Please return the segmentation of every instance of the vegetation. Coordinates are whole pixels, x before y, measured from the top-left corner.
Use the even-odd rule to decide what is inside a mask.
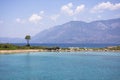
[[[26,35],[25,38],[27,42],[27,45],[25,46],[30,46],[29,41],[31,39],[30,35]]]
[[[7,44],[9,43],[5,44],[0,44],[0,50],[13,50],[26,49],[37,49],[50,50],[56,50],[61,48],[58,47],[50,47],[38,46],[19,46],[11,44]]]
[[[107,47],[107,49],[112,50],[120,50],[120,46],[115,46],[111,47]]]
[[[17,50],[24,49],[22,50],[26,49],[24,50],[29,49],[41,49],[47,51],[120,51],[120,46],[113,46],[105,48],[73,48],[75,47],[71,48],[66,48],[54,47],[50,47],[36,46],[19,46],[11,44],[0,44],[0,50]]]
[[[0,50],[13,50],[17,49],[17,46],[16,45],[8,44],[0,44]]]

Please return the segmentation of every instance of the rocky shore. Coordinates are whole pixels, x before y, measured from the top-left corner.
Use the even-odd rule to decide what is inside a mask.
[[[22,50],[0,50],[0,54],[8,54],[17,53],[21,53],[34,52],[91,52],[89,51],[94,52],[120,52],[120,50],[114,50],[100,49],[95,49],[97,50],[93,49],[63,49],[53,50],[49,50],[45,49],[47,50],[39,49],[30,49],[24,50],[20,49]]]
[[[19,53],[34,52],[86,52],[90,51],[93,52],[120,52],[120,46],[111,46],[104,48],[86,48],[72,47],[65,48],[55,47],[48,47],[34,46],[28,46],[30,47],[26,46],[18,46],[10,44],[0,44],[0,54],[4,54],[7,53],[5,54],[14,53]]]

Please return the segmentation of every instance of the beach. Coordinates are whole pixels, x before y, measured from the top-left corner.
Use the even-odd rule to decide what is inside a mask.
[[[19,50],[0,50],[0,54],[8,54],[21,53],[34,52],[120,52],[120,50],[96,50],[90,49],[82,50],[78,49],[80,50],[75,50],[71,49],[73,50],[68,49],[64,50],[66,49],[62,50],[64,49],[56,50],[50,50],[36,49],[23,49]]]
[[[29,49],[27,50],[0,50],[0,54],[11,53],[18,53],[31,52],[39,52],[41,50],[37,49]]]

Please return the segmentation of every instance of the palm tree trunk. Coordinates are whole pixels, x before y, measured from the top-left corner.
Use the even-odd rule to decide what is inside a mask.
[[[27,40],[27,46],[31,46],[29,44],[29,40]]]

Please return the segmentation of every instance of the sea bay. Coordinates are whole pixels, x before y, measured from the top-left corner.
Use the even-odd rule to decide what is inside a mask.
[[[30,53],[26,53],[22,54],[19,53],[15,54],[1,54],[0,57],[0,80],[116,80],[114,79],[119,80],[120,78],[120,53],[118,52],[33,52],[35,53],[31,52]]]
[[[30,43],[31,46],[38,46],[51,47],[56,47],[57,46],[63,48],[74,47],[87,48],[102,48],[112,46],[119,46],[120,44],[111,44],[113,43],[109,44],[105,43],[107,44],[103,43],[104,44],[95,43]],[[20,46],[23,46],[27,44],[25,43],[12,43],[12,44]]]

